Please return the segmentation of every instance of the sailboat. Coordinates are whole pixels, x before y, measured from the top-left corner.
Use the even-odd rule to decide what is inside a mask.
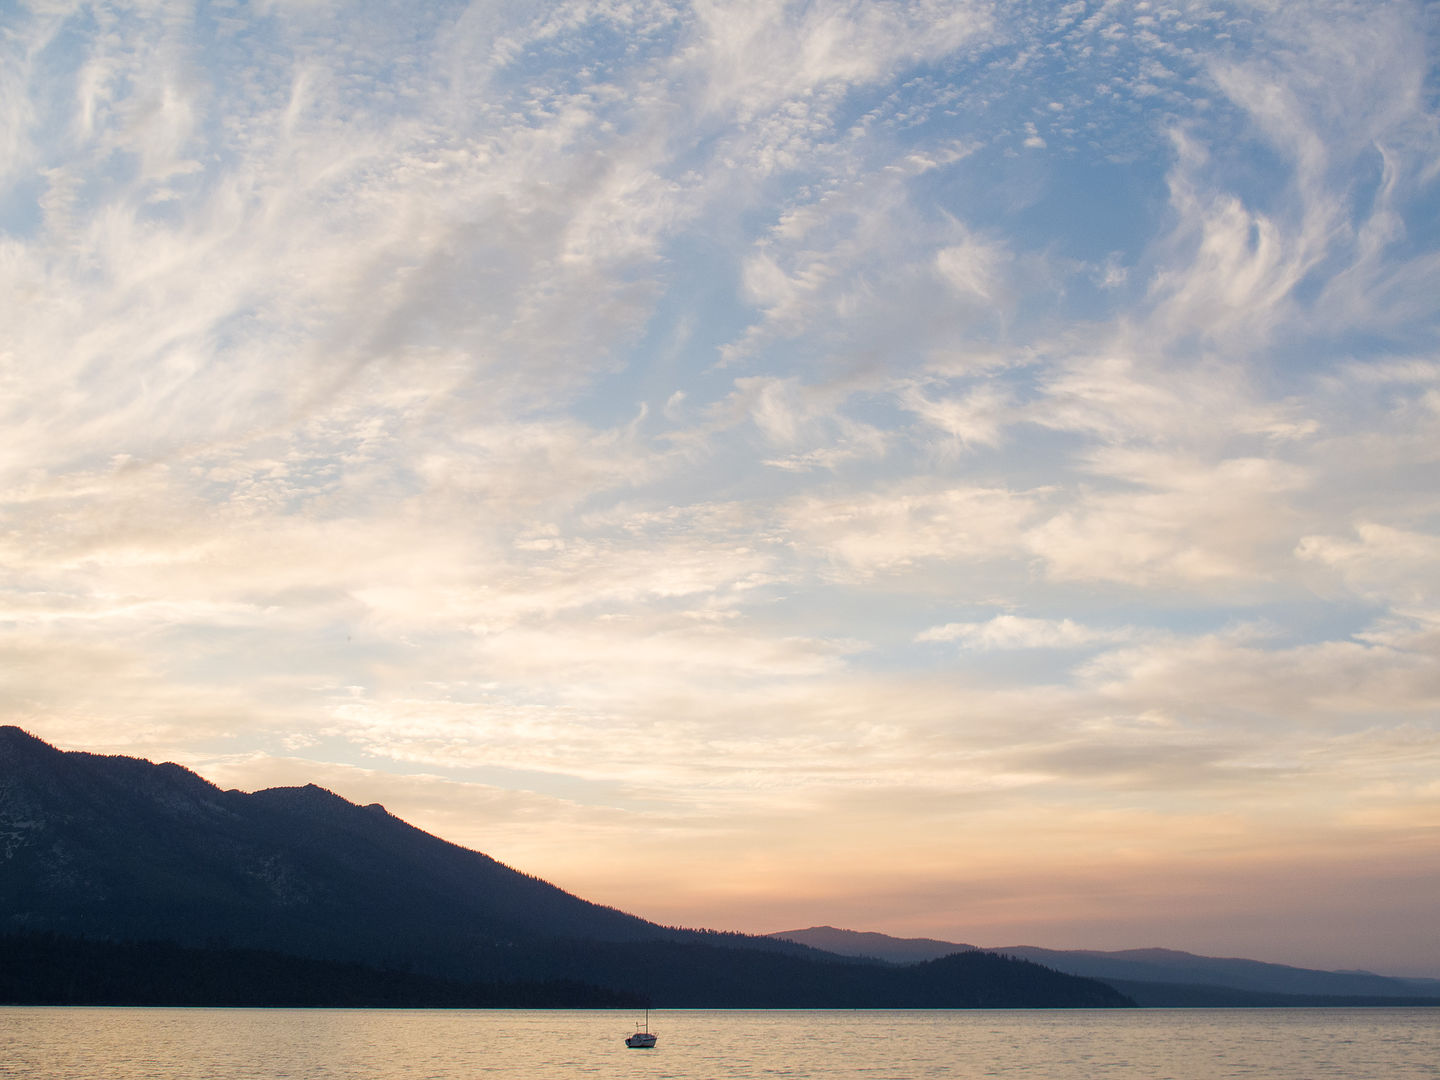
[[[648,1007],[645,1011],[645,1020],[640,1030],[632,1034],[625,1039],[625,1045],[630,1048],[653,1048],[656,1043],[656,1035],[648,1031]]]

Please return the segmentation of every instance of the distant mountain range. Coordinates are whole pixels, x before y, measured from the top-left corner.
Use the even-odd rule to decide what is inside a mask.
[[[1168,949],[1137,949],[1116,951],[1052,950],[1028,946],[986,947],[984,951],[1032,961],[1057,971],[1099,979],[1120,990],[1143,1006],[1440,1005],[1440,980],[1394,978],[1363,972],[1321,971],[1241,959],[1207,957]],[[770,936],[838,954],[899,964],[910,964],[952,954],[978,951],[974,945],[925,939],[897,938],[874,932],[858,932],[826,926],[778,932]]]
[[[971,950],[902,967],[842,956],[779,939],[665,927],[586,900],[426,833],[374,806],[359,806],[314,785],[246,793],[221,789],[181,766],[56,749],[16,727],[0,727],[0,1001],[58,1003],[527,1005],[701,1007],[1109,1007],[1133,1004],[1108,985],[1020,960]]]

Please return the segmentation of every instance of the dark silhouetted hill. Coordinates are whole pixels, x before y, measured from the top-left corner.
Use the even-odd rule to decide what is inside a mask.
[[[540,935],[619,941],[662,940],[675,932],[584,900],[408,825],[377,806],[360,807],[314,785],[255,792],[223,791],[186,769],[123,757],[61,752],[14,728],[0,728],[0,850],[7,870],[0,880],[0,927],[11,932],[41,929],[69,935],[297,951],[343,959],[391,959],[439,969],[459,950],[474,964],[487,951]]]
[[[373,806],[361,807],[316,786],[226,792],[178,765],[57,750],[15,727],[0,727],[0,931],[17,956],[37,956],[35,942],[49,941],[75,972],[86,968],[76,957],[96,948],[95,969],[119,972],[111,984],[134,988],[136,1002],[154,1000],[124,973],[135,952],[105,952],[106,944],[151,949],[166,971],[194,967],[196,984],[214,986],[202,972],[233,965],[235,981],[256,990],[272,977],[277,997],[292,978],[258,954],[283,954],[324,982],[339,964],[362,995],[391,991],[420,1003],[454,991],[485,996],[494,986],[516,986],[515,1005],[538,986],[566,985],[671,1007],[825,1007],[1126,1005],[1127,998],[1098,983],[996,958],[903,971],[764,937],[668,928],[589,901],[426,833]],[[393,981],[378,987],[347,964],[378,972]],[[391,978],[406,973],[447,984],[409,985]],[[45,963],[32,962],[35,995],[41,994]]]
[[[1440,980],[1390,978],[1367,972],[1336,972],[1313,970],[1243,959],[1205,957],[1165,948],[1112,951],[1052,950],[1023,945],[986,949],[992,953],[1028,960],[1054,970],[1101,980],[1144,1006],[1188,1007],[1418,1005],[1440,1005]],[[934,940],[897,938],[877,933],[817,927],[781,932],[770,936],[844,955],[871,958],[894,964],[908,964],[974,950],[976,946]]]
[[[1433,980],[1400,979],[1363,972],[1340,972],[1306,969],[1239,958],[1213,958],[1169,949],[1142,949],[1111,951],[1065,951],[1019,946],[999,948],[994,951],[1039,963],[1055,969],[1111,981],[1162,983],[1232,989],[1253,994],[1345,999],[1348,1004],[1358,999],[1421,998],[1440,999],[1440,984]]]

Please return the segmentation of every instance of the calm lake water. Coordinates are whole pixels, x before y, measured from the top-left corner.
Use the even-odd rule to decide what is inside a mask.
[[[39,1080],[265,1080],[331,1078],[405,1080],[498,1077],[539,1080],[573,1077],[625,1080],[721,1080],[725,1078],[825,1078],[879,1080],[1000,1077],[1057,1080],[1218,1080],[1222,1078],[1405,1080],[1440,1077],[1440,1009],[832,1012],[663,1011],[650,1014],[660,1044],[653,1050],[629,1050],[621,1043],[635,1019],[623,1012],[127,1009],[123,1008],[0,1008],[0,1076]]]

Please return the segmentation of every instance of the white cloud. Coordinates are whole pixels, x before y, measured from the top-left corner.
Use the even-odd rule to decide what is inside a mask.
[[[937,271],[949,286],[962,296],[977,298],[990,303],[996,300],[1005,266],[1010,258],[1002,245],[966,237],[961,243],[944,247],[937,252],[935,258]]]
[[[804,497],[791,502],[784,513],[786,527],[798,545],[821,552],[843,568],[865,575],[897,570],[934,560],[1007,560],[1014,557],[1026,525],[1034,518],[1039,500],[1036,494],[999,489],[958,487],[937,489],[902,489],[844,498]]]
[[[1238,435],[1260,435],[1280,439],[1303,437],[1314,431],[1315,421],[1304,415],[1296,401],[1266,401],[1255,392],[1249,370],[1240,364],[1212,359],[1198,365],[1149,363],[1139,355],[1132,330],[1122,326],[1110,348],[1068,357],[1054,364],[1044,377],[1043,394],[1025,413],[1025,418],[1049,427],[1088,435],[1105,444],[1150,443],[1161,447],[1178,445],[1206,448],[1223,444]]]
[[[1137,633],[1129,627],[1110,629],[1087,626],[1067,618],[1056,620],[1041,619],[1010,615],[999,615],[983,622],[954,622],[930,628],[916,636],[916,642],[958,642],[962,647],[981,650],[1004,649],[1058,648],[1065,649],[1130,641]]]
[[[1224,634],[1193,640],[1114,650],[1091,660],[1083,671],[1096,690],[1107,698],[1200,715],[1244,714],[1312,719],[1328,716],[1362,718],[1427,714],[1440,700],[1440,675],[1433,658],[1357,642],[1332,641],[1278,649],[1264,648]]]
[[[1369,599],[1381,601],[1402,610],[1440,610],[1440,536],[1402,529],[1371,522],[1360,522],[1355,525],[1354,539],[1328,536],[1308,536],[1301,538],[1296,551],[1297,557],[1333,568],[1350,589]]]
[[[800,7],[777,0],[754,0],[725,4],[706,1],[695,6],[702,30],[696,50],[705,72],[705,102],[711,110],[733,110],[743,122],[792,100],[804,99],[833,85],[865,84],[887,77],[898,67],[946,55],[989,28],[990,19],[984,5],[924,0],[920,3],[877,2],[858,4],[841,0]]]
[[[1095,455],[1093,472],[1125,482],[1123,489],[1083,492],[1072,505],[1026,532],[1024,544],[1045,562],[1047,573],[1057,579],[1108,580],[1150,587],[1193,588],[1231,581],[1259,584],[1277,573],[1290,554],[1295,531],[1283,501],[1312,483],[1304,469],[1265,459],[1243,458],[1210,463],[1156,452],[1112,451]]]
[[[930,398],[919,385],[907,387],[901,392],[901,401],[923,421],[967,448],[974,445],[997,446],[1005,429],[1018,418],[1019,413],[1006,390],[991,381],[972,386],[963,396]]]

